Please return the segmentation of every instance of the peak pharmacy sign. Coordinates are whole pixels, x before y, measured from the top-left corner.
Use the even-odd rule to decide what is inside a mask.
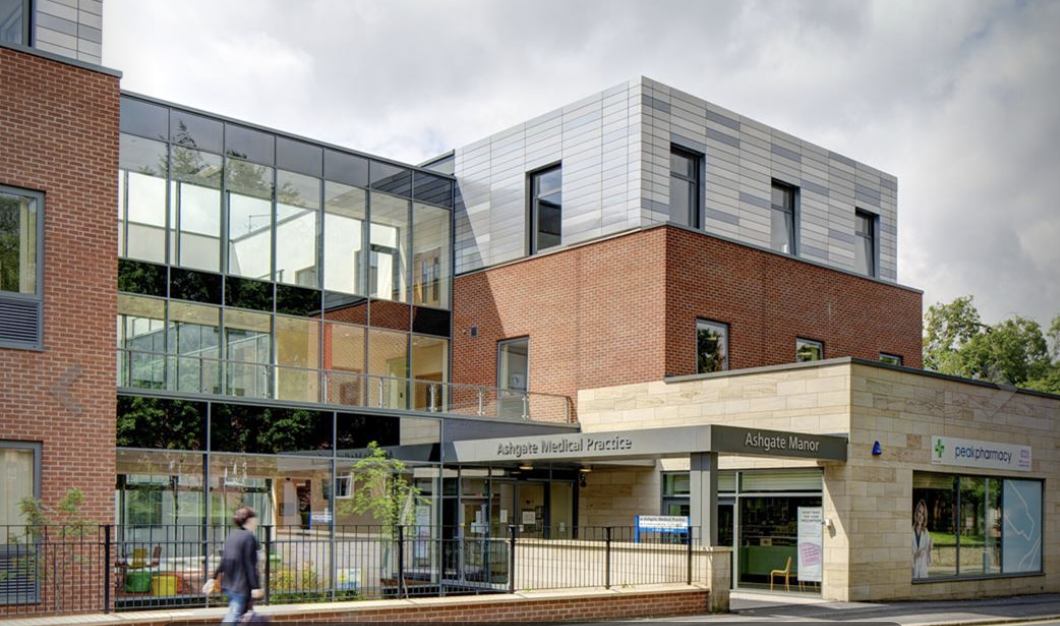
[[[931,459],[933,465],[945,465],[984,469],[993,469],[1030,472],[1032,468],[1032,450],[1030,446],[1024,446],[937,436],[932,436]]]

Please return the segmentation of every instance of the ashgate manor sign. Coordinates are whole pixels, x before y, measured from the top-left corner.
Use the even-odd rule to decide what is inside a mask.
[[[788,435],[764,435],[759,432],[747,432],[745,439],[745,446],[749,448],[759,448],[764,452],[791,450],[817,452],[821,442],[794,434]]]
[[[519,437],[454,441],[446,457],[460,462],[476,462],[530,460],[561,460],[580,461],[596,459],[623,459],[677,457],[700,452],[802,458],[830,461],[845,461],[847,457],[847,440],[845,436],[786,432],[718,425],[697,425],[610,432],[523,436]]]

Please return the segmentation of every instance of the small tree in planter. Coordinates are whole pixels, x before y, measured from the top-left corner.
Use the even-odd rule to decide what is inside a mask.
[[[342,504],[345,511],[360,515],[369,514],[380,526],[381,534],[384,539],[381,568],[383,572],[392,573],[390,558],[393,543],[397,540],[397,527],[413,524],[416,505],[427,504],[428,500],[422,496],[420,490],[406,478],[406,464],[399,459],[393,458],[374,441],[368,444],[368,454],[353,466],[353,497]],[[398,581],[399,589],[404,588],[404,581]]]
[[[15,551],[14,567],[0,574],[0,582],[14,575],[43,582],[53,578],[61,581],[67,579],[68,567],[83,567],[92,563],[92,559],[84,553],[84,539],[94,531],[98,531],[98,526],[86,518],[79,510],[84,499],[83,493],[77,489],[69,489],[53,508],[34,498],[23,498],[19,503],[19,508],[27,523],[25,534],[12,536],[9,540]],[[55,584],[52,600],[57,611],[64,608],[65,588],[64,584]],[[47,564],[55,565],[56,571],[49,571]],[[66,551],[72,549],[72,554]]]

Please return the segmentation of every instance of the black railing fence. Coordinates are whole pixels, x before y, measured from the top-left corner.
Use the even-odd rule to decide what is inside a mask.
[[[535,589],[627,586],[705,581],[707,565],[701,554],[698,528],[669,532],[639,532],[631,527],[544,527],[537,525],[486,527],[478,524],[467,527],[427,526],[327,526],[320,528],[261,526],[255,531],[260,543],[259,570],[267,604],[516,592]],[[229,527],[198,525],[7,526],[0,529],[0,614],[103,612],[162,608],[218,606],[227,602],[223,594],[205,595],[201,589],[220,561]]]

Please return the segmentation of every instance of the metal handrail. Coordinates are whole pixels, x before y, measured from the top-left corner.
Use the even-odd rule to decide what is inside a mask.
[[[511,418],[535,422],[533,407],[535,398],[562,405],[562,419],[551,416],[537,421],[573,423],[570,397],[555,394],[506,389],[488,386],[411,378],[405,378],[338,370],[229,359],[198,354],[172,353],[121,348],[117,348],[119,355],[127,358],[119,360],[119,387],[137,388],[132,382],[135,356],[156,359],[166,368],[171,361],[189,360],[198,363],[197,392],[206,395],[235,396],[228,387],[230,380],[226,374],[234,368],[260,368],[265,380],[256,381],[266,390],[265,398],[272,398],[279,392],[276,388],[276,373],[287,371],[315,376],[320,387],[317,399],[311,402],[349,406],[370,406],[373,394],[369,382],[376,381],[374,399],[379,408],[408,408],[412,404],[407,397],[403,407],[391,407],[387,400],[389,392],[394,389],[409,391],[426,387],[427,393],[426,412],[467,415],[458,411],[464,406],[454,402],[454,396],[470,398],[474,407],[474,415],[480,417]],[[351,404],[333,401],[331,383],[344,380],[358,382],[358,401]],[[521,403],[518,416],[500,415],[501,399],[511,399]],[[165,390],[169,388],[170,374],[163,371],[161,384]],[[205,373],[205,363],[216,365],[216,372]],[[216,378],[217,385],[207,385],[206,375]],[[221,391],[210,391],[216,387]],[[418,406],[409,410],[419,410]]]

